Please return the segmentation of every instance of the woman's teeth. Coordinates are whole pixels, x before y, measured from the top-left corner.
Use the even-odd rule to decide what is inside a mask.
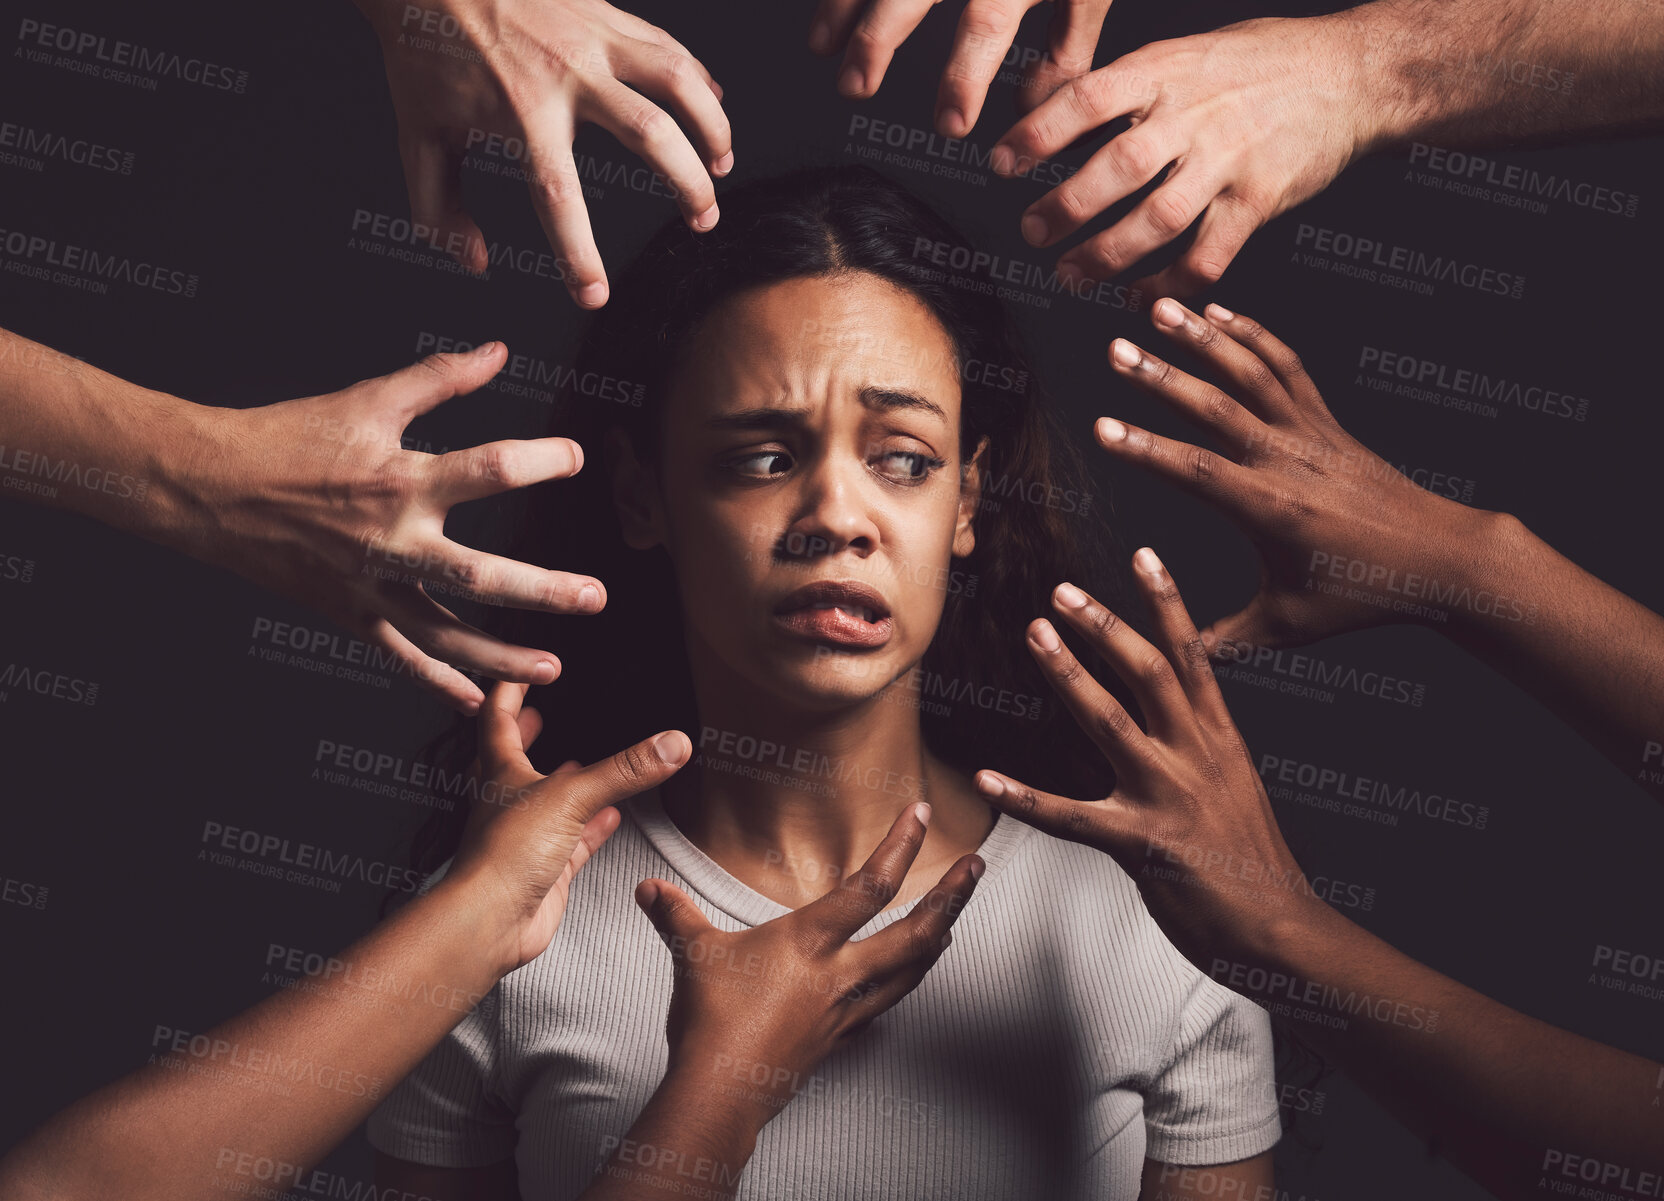
[[[874,623],[877,619],[876,614],[870,609],[864,607],[845,604],[837,604],[830,602],[815,603],[810,607],[817,610],[836,609],[869,623]]]

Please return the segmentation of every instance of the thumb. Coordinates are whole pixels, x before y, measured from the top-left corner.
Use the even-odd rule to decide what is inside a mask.
[[[635,890],[635,901],[651,921],[674,955],[679,955],[679,947],[713,928],[683,891],[669,882],[656,878],[642,881]]]
[[[605,806],[616,804],[665,781],[686,762],[691,753],[691,742],[683,732],[672,730],[635,744],[589,766],[561,775],[567,801],[584,820]]]
[[[406,423],[455,396],[467,394],[483,386],[500,370],[506,358],[506,349],[501,342],[491,341],[464,352],[431,354],[413,364],[369,382],[375,403],[392,408]]]
[[[1270,649],[1297,642],[1284,634],[1288,624],[1273,614],[1271,602],[1266,592],[1261,591],[1239,612],[1218,620],[1199,632],[1199,637],[1207,654],[1212,658],[1241,658],[1246,648],[1262,647]]]

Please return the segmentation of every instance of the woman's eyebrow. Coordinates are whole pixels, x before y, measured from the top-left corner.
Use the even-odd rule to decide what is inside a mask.
[[[749,430],[781,428],[800,428],[805,425],[811,410],[807,408],[778,406],[761,406],[719,415],[708,419],[706,425],[711,428]]]
[[[889,411],[899,409],[923,409],[946,421],[947,415],[941,406],[918,393],[897,388],[869,386],[859,392],[859,399],[866,407],[880,411]]]
[[[747,430],[804,427],[813,410],[807,407],[759,406],[711,417],[705,422],[709,428]],[[909,409],[930,412],[946,422],[947,415],[941,406],[918,393],[892,387],[866,386],[857,394],[863,406],[880,412]]]

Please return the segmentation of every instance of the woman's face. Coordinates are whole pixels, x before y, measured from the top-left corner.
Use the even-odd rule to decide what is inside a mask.
[[[712,655],[745,684],[799,705],[829,709],[875,693],[919,661],[934,636],[948,592],[962,586],[952,560],[972,551],[977,463],[961,472],[959,375],[949,335],[920,299],[872,274],[790,280],[743,293],[713,311],[690,341],[665,400],[659,473],[639,472],[621,493],[627,535],[634,546],[665,545],[675,565],[695,670]]]

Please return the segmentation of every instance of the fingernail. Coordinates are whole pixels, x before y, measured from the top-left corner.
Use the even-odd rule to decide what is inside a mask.
[[[667,732],[654,739],[652,745],[655,754],[663,763],[674,766],[683,762],[683,737],[678,732]]]
[[[1205,310],[1205,314],[1211,319],[1218,321],[1229,321],[1234,319],[1235,314],[1216,303],[1210,303]]]
[[[1067,609],[1077,609],[1085,606],[1087,598],[1083,592],[1069,583],[1061,583],[1054,590],[1053,599],[1060,606]]]
[[[1006,790],[1005,781],[989,772],[981,772],[976,778],[976,785],[980,792],[991,797],[1001,797]]]
[[[557,678],[558,668],[552,660],[545,660],[538,663],[532,671],[532,682],[539,684],[549,684]]]
[[[692,221],[693,227],[702,232],[707,231],[715,225],[719,216],[717,203],[713,203],[705,210],[695,216]]]
[[[499,345],[497,341],[489,341],[481,345],[475,349],[474,353],[477,357],[486,358],[494,355]]]
[[[1015,162],[1014,151],[1003,145],[994,148],[991,154],[990,161],[993,170],[1000,175],[1008,175],[1013,169]]]
[[[938,117],[938,127],[946,132],[949,136],[958,137],[963,131],[965,120],[963,112],[954,106],[942,110]]]
[[[732,149],[720,157],[713,165],[713,169],[717,175],[724,176],[731,171],[734,163],[734,155]]]
[[[1097,420],[1095,426],[1096,434],[1102,442],[1118,442],[1124,440],[1127,436],[1127,427],[1119,421],[1108,417],[1104,417]]]
[[[584,307],[598,307],[604,303],[608,295],[608,285],[602,281],[583,286],[575,295],[579,304]]]
[[[1021,221],[1021,232],[1025,240],[1032,245],[1039,246],[1045,241],[1048,235],[1048,227],[1046,221],[1037,214],[1031,213],[1024,216]]]
[[[943,938],[940,944],[940,949],[945,950],[951,945],[953,938],[951,931],[944,934]]]
[[[1175,328],[1182,324],[1184,319],[1184,313],[1182,307],[1176,302],[1169,298],[1163,298],[1156,303],[1153,309],[1153,315],[1158,324],[1171,328]]]
[[[1112,343],[1111,354],[1114,362],[1119,366],[1130,369],[1138,365],[1142,357],[1142,353],[1136,345],[1125,339],[1118,338]]]
[[[915,818],[919,821],[921,825],[928,827],[931,817],[932,810],[930,804],[923,802],[914,805],[913,811]]]
[[[599,610],[602,606],[601,594],[598,588],[593,584],[586,584],[581,589],[577,598],[578,609],[585,612],[593,612]]]
[[[973,880],[980,880],[986,869],[985,861],[978,857],[974,857],[968,868]]]
[[[1163,565],[1153,550],[1148,547],[1138,549],[1133,558],[1134,564],[1139,570],[1152,575],[1159,575],[1163,569]]]
[[[839,77],[838,88],[841,93],[846,96],[855,96],[864,90],[864,76],[861,70],[853,66],[845,69]]]
[[[638,889],[641,904],[650,907],[656,903],[659,893],[657,884],[649,880],[642,882]]]
[[[812,53],[819,54],[828,53],[831,48],[831,30],[825,22],[816,21],[812,25],[809,36],[809,47]]]
[[[1061,643],[1054,629],[1049,622],[1042,620],[1035,627],[1032,636],[1037,645],[1045,652],[1056,654],[1061,648]]]

